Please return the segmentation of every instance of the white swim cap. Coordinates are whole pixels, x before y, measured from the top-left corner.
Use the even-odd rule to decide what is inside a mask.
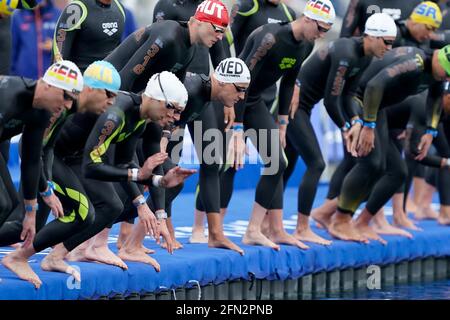
[[[247,66],[244,61],[238,58],[232,57],[231,58],[227,58],[221,61],[215,70],[214,77],[219,81],[225,83],[250,83],[251,77],[250,72]]]
[[[82,92],[84,83],[82,74],[78,67],[72,62],[67,60],[62,60],[55,63],[48,68],[43,77],[43,81],[50,85],[70,92],[77,93]]]
[[[182,82],[178,79],[176,75],[171,72],[163,71],[163,72],[155,74],[151,77],[147,84],[144,94],[149,97],[162,101],[166,101],[174,103],[178,103],[180,107],[184,108],[186,106],[188,99],[188,95],[187,91]]]
[[[371,36],[379,37],[388,36],[392,37],[396,37],[397,33],[397,27],[392,17],[385,13],[375,13],[366,20],[365,29],[364,33]]]
[[[333,5],[331,1],[327,0],[310,0],[306,3],[303,14],[309,18],[314,20],[321,21],[328,24],[333,24],[335,20],[336,16],[335,10]]]

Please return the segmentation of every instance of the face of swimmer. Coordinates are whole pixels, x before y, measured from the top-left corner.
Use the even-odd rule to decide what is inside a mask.
[[[86,110],[91,113],[100,114],[104,113],[108,108],[114,104],[117,95],[113,92],[109,91],[105,89],[96,89],[86,86],[80,95],[85,96],[86,106]]]
[[[169,102],[157,100],[144,94],[142,96],[142,102],[140,110],[141,118],[149,121],[156,122],[163,127],[174,124],[176,121],[180,120],[181,112],[185,109],[177,103]]]
[[[246,91],[248,89],[249,83],[225,83],[219,81],[213,77],[214,81],[213,82],[213,86],[216,86],[215,91],[214,89],[215,95],[214,100],[218,100],[225,106],[229,107],[233,107],[239,100],[244,100]]]
[[[308,17],[304,16],[303,17],[303,35],[306,41],[307,41],[311,42],[320,38],[324,38],[327,32],[331,29],[332,25],[322,22],[323,21],[314,20]]]
[[[206,22],[195,20],[197,28],[196,27],[198,39],[200,43],[208,48],[210,48],[217,42],[222,40],[226,29],[222,27],[209,22]]]
[[[382,58],[385,54],[387,51],[391,50],[396,38],[391,36],[378,37],[366,35],[364,40],[367,44],[368,51],[369,51],[371,55],[375,56],[377,58]]]

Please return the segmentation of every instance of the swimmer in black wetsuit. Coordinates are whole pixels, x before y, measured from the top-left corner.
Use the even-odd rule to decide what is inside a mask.
[[[312,41],[322,36],[330,29],[335,17],[333,5],[328,1],[315,2],[310,0],[306,5],[304,15],[291,23],[269,24],[263,26],[254,31],[247,41],[240,57],[249,67],[252,79],[245,102],[236,104],[236,121],[234,125],[234,140],[230,147],[234,158],[230,162],[238,169],[243,166],[243,154],[244,146],[243,133],[245,129],[259,151],[265,166],[256,190],[255,201],[251,218],[245,235],[242,243],[253,245],[263,245],[279,250],[279,243],[287,243],[303,248],[308,247],[285,232],[282,222],[282,196],[283,192],[282,175],[287,164],[283,156],[282,146],[285,142],[285,136],[288,118],[288,111],[296,78],[302,64],[300,48],[303,40]],[[261,97],[261,93],[268,87],[275,83],[281,78],[280,94],[279,125],[276,124],[267,107]],[[271,224],[271,240],[261,232],[261,225],[268,211]],[[320,6],[319,10],[312,10],[318,3]],[[260,135],[267,130],[267,136]],[[265,148],[265,155],[260,151]]]
[[[81,174],[74,171],[72,167],[57,155],[52,162],[52,168],[48,171],[51,175],[47,177],[46,172],[42,172],[44,188],[40,187],[42,198],[48,203],[47,198],[56,197],[61,200],[64,211],[60,214],[52,207],[52,211],[56,219],[38,230],[31,246],[21,247],[6,257],[4,263],[21,278],[40,285],[39,278],[31,278],[23,271],[28,269],[23,267],[32,255],[67,239],[89,226],[94,220],[94,209],[79,178]],[[81,114],[86,112],[96,114],[103,112],[114,101],[115,92],[120,88],[120,77],[111,65],[101,61],[97,61],[89,66],[84,75],[84,87],[70,112],[65,111],[65,113],[72,113],[77,112]],[[22,221],[7,221],[0,230],[0,245],[15,243],[20,241],[21,226]],[[63,261],[54,261],[51,256],[44,259],[41,265],[44,270],[64,272],[71,274],[79,280],[80,276],[76,270],[69,266]],[[59,120],[52,123],[46,131],[44,148],[52,148],[63,124],[67,120],[66,116],[54,116]]]
[[[384,109],[397,103],[408,97],[429,89],[427,101],[427,126],[432,130],[436,129],[440,113],[440,98],[442,94],[442,82],[448,78],[450,73],[450,63],[446,64],[445,48],[441,51],[426,52],[420,49],[411,47],[401,47],[391,51],[381,60],[373,61],[364,74],[359,84],[358,96],[364,96],[363,111],[364,124],[358,139],[356,147],[352,152],[357,152],[358,156],[357,164],[347,175],[344,181],[339,199],[338,211],[333,215],[328,230],[334,236],[340,239],[367,242],[367,238],[385,242],[369,225],[373,216],[388,200],[403,181],[402,176],[406,170],[396,164],[402,164],[399,151],[388,137],[386,117]],[[421,139],[419,147],[422,156],[426,155],[432,140],[431,134],[424,134]],[[353,226],[351,222],[351,217],[361,202],[371,193],[365,208]],[[398,183],[392,183],[391,175],[399,175]],[[375,191],[380,188],[386,192],[381,193]],[[391,182],[386,185],[385,180]],[[406,81],[409,85],[403,86]]]
[[[381,58],[386,51],[390,50],[397,34],[397,28],[393,19],[387,14],[378,13],[373,15],[367,20],[364,37],[342,38],[334,41],[320,49],[303,65],[299,77],[301,88],[299,100],[300,106],[291,119],[287,132],[289,140],[298,154],[302,157],[307,167],[298,190],[298,219],[297,226],[294,236],[301,241],[308,241],[323,244],[330,244],[330,242],[316,235],[309,226],[309,217],[320,177],[325,167],[320,148],[312,126],[309,120],[313,106],[323,98],[326,110],[335,123],[346,136],[348,129],[347,125],[351,120],[354,125],[360,127],[353,129],[359,131],[362,123],[359,119],[358,106],[355,107],[351,96],[352,88],[356,87],[361,76],[372,60],[373,56]],[[289,166],[295,166],[297,159],[290,159]],[[290,175],[284,174],[284,181],[285,186]],[[291,173],[293,169],[285,171]]]
[[[53,42],[53,53],[55,60],[64,59],[70,60],[77,64],[82,72],[94,61],[103,59],[110,53],[120,44],[125,22],[125,12],[123,7],[118,0],[77,0],[71,2],[63,11],[58,21]]]
[[[22,132],[22,148],[21,183],[23,191],[23,203],[25,211],[25,217],[23,221],[23,228],[20,238],[24,241],[24,247],[30,246],[34,238],[36,213],[38,209],[37,198],[39,179],[41,149],[45,130],[49,122],[51,114],[61,112],[65,109],[70,109],[74,100],[83,87],[83,80],[80,70],[71,61],[62,61],[51,66],[46,72],[43,78],[37,81],[16,77],[0,76],[0,95],[2,102],[0,109],[0,140],[6,140]],[[0,227],[6,220],[14,207],[20,204],[20,197],[15,189],[4,159],[0,155],[0,189],[5,190],[0,196]],[[37,276],[27,264],[20,266],[21,272],[34,282]]]

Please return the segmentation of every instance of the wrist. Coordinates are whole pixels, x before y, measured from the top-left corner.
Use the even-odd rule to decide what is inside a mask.
[[[352,119],[351,124],[353,126],[357,124],[361,125],[362,127],[364,123],[361,119],[357,118],[354,118],[356,119]]]
[[[432,135],[433,138],[437,137],[438,133],[439,132],[435,129],[433,128],[429,128],[426,130],[426,134],[428,134]]]
[[[363,126],[367,128],[374,129],[376,128],[376,122],[374,121],[364,121],[363,124]]]
[[[159,220],[166,220],[168,216],[167,217],[167,212],[164,211],[166,210],[157,210],[155,213],[156,218]]]
[[[40,195],[43,197],[47,197],[51,196],[54,192],[53,193],[54,188],[54,184],[50,181],[47,181],[47,188],[44,192],[40,192]]]
[[[133,169],[129,169],[129,175],[128,173],[130,181],[138,181],[139,179],[139,169],[137,168],[131,168]]]
[[[351,127],[350,123],[346,122],[345,123],[344,125],[341,129],[342,132],[347,132]]]
[[[39,208],[39,207],[38,203],[33,203],[35,204],[25,204],[25,212],[28,213],[35,213]]]
[[[236,132],[242,132],[244,129],[244,127],[242,123],[234,123],[232,129]]]
[[[153,186],[158,187],[162,187],[162,184],[163,176],[159,175],[153,175],[151,179],[152,181]]]
[[[138,197],[132,201],[133,204],[135,208],[138,208],[144,205],[145,203],[146,205],[146,199],[142,195]]]

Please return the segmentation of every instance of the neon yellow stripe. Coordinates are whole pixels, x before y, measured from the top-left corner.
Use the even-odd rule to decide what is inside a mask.
[[[57,219],[61,222],[64,223],[70,223],[74,221],[75,219],[75,211],[73,210],[69,216],[65,216],[61,218]]]
[[[79,202],[79,205],[78,212],[83,221],[86,217],[88,213],[88,205],[89,207],[88,201],[85,195],[76,190],[68,188],[66,188],[67,193],[69,197],[78,202]]]
[[[74,1],[69,4],[78,4],[82,9],[82,15],[79,22],[73,27],[69,29],[62,29],[68,32],[72,31],[79,28],[80,28],[82,23],[83,23],[86,18],[88,14],[88,10],[85,4],[79,1]],[[55,61],[59,61],[63,59],[61,52],[59,50],[56,39],[57,37],[57,32],[58,28],[56,28],[54,32],[53,41],[53,49],[54,57]]]
[[[118,0],[114,0],[116,4],[119,8],[119,9],[121,12],[124,18],[124,21],[126,21],[126,15],[122,6]]]
[[[234,39],[232,33],[228,28],[225,33],[226,38],[228,43],[230,46],[234,43]]]
[[[286,15],[290,22],[292,22],[294,20],[287,7],[284,3],[281,3],[281,5]]]
[[[239,11],[236,13],[242,16],[249,16],[255,14],[259,9],[259,4],[257,0],[253,0],[254,5],[251,10],[250,10],[246,12],[239,12]]]
[[[117,142],[120,142],[124,140],[130,136],[133,133],[141,126],[144,124],[145,124],[145,120],[142,120],[138,122],[135,127],[132,131],[133,132],[127,133],[122,133],[120,134],[118,139]]]
[[[282,150],[282,154],[283,158],[286,162],[286,168],[289,164],[289,162],[284,150],[283,148]]]
[[[104,143],[96,148],[90,152],[90,156],[91,160],[95,163],[100,163],[102,162],[101,157],[104,153],[105,154],[112,140],[120,133],[126,123],[123,120],[122,123],[114,132]]]
[[[274,101],[271,107],[270,112],[273,115],[275,112],[277,108],[278,104],[278,96],[277,96]]]
[[[63,195],[65,195],[65,194],[61,187],[54,181],[52,182],[53,184],[56,192],[57,192]]]
[[[197,185],[195,195],[195,201],[196,203],[199,193],[200,189],[199,185]]]

